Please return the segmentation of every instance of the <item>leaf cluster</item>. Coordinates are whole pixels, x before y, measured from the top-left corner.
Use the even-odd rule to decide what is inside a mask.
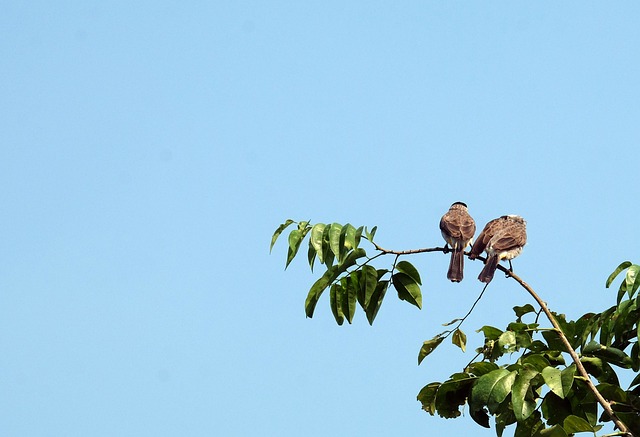
[[[620,264],[606,281],[607,289],[621,273],[626,272],[618,288],[616,304],[600,313],[588,313],[575,320],[567,320],[565,315],[550,312],[539,298],[529,290],[555,327],[549,328],[541,327],[538,321],[540,314],[529,304],[514,307],[516,319],[503,330],[487,325],[477,330],[485,336],[482,346],[476,349],[477,355],[461,372],[454,373],[445,382],[433,382],[424,386],[417,397],[426,412],[446,418],[461,417],[463,408],[467,408],[471,418],[482,427],[489,427],[490,417],[494,418],[496,433],[500,437],[508,426],[515,425],[514,436],[519,437],[562,437],[584,432],[595,435],[605,422],[615,419],[619,425],[624,424],[633,435],[640,436],[640,298],[640,266],[627,261]],[[393,285],[399,298],[417,307],[422,308],[421,277],[414,265],[399,257],[425,251],[445,250],[439,248],[400,252],[381,249],[374,241],[376,228],[356,227],[350,224],[297,222],[288,219],[278,227],[272,236],[271,248],[286,229],[295,224],[288,237],[288,249],[285,268],[289,266],[308,235],[307,260],[310,268],[322,266],[323,272],[310,288],[305,301],[305,314],[312,318],[320,296],[328,289],[330,307],[337,324],[351,323],[359,305],[371,325],[378,313],[389,286]],[[469,314],[444,325],[457,325],[424,342],[418,354],[418,365],[448,338],[464,352],[467,346],[467,335],[459,328]],[[622,389],[615,368],[619,371],[633,371],[636,375],[629,387]],[[392,254],[395,258],[389,267],[377,268],[372,264],[379,257]],[[378,251],[372,257],[359,245],[364,239]],[[598,383],[595,390],[591,378]],[[607,412],[598,411],[602,406]]]
[[[612,420],[605,414],[599,414],[597,402],[586,381],[576,371],[576,364],[565,359],[566,349],[557,330],[541,328],[537,322],[538,316],[531,324],[522,321],[524,315],[537,312],[528,304],[521,307],[514,307],[516,318],[504,331],[489,325],[477,330],[484,335],[484,345],[477,349],[479,360],[471,363],[461,372],[453,374],[447,381],[429,383],[419,393],[417,397],[426,412],[446,418],[454,418],[461,415],[461,407],[467,406],[470,417],[483,427],[489,427],[490,416],[494,417],[497,436],[502,436],[506,427],[515,424],[514,436],[566,436],[582,432],[596,433],[604,422]],[[640,374],[636,376],[626,390],[621,387],[615,368],[637,372],[640,367],[638,344],[640,337],[640,296],[636,295],[640,284],[637,273],[640,266],[623,262],[607,281],[607,288],[619,273],[627,269],[626,275],[619,287],[617,304],[601,313],[587,313],[575,321],[567,321],[563,314],[553,314],[572,347],[580,353],[580,362],[591,376],[598,381],[597,389],[609,403],[617,416],[634,435],[640,435]],[[419,355],[419,361],[434,351],[442,340],[437,336],[423,345]],[[509,360],[517,353],[517,359],[499,366],[500,361]]]
[[[307,317],[313,317],[317,303],[324,292],[328,289],[330,307],[336,321],[341,326],[346,319],[351,324],[358,305],[363,310],[369,323],[373,324],[390,284],[394,287],[400,299],[421,309],[422,305],[421,279],[417,269],[407,261],[399,261],[397,256],[391,267],[378,269],[373,266],[372,261],[384,254],[380,253],[369,257],[364,248],[360,247],[362,239],[372,242],[378,227],[374,227],[370,230],[363,226],[357,228],[348,223],[344,225],[337,223],[326,224],[322,223],[312,224],[308,221],[296,222],[290,219],[280,225],[273,234],[270,249],[272,249],[278,238],[290,225],[298,224],[288,235],[288,250],[285,269],[298,253],[305,237],[309,236],[308,242],[307,261],[312,272],[317,261],[324,269],[324,273],[310,286],[305,303],[305,312]]]

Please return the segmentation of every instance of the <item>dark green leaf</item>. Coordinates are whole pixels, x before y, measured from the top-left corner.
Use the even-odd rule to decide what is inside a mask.
[[[575,364],[571,364],[573,365],[567,367],[561,371],[561,380],[562,390],[565,395],[570,391],[573,385],[574,378],[576,370]]]
[[[492,371],[498,369],[498,365],[497,364],[484,361],[475,362],[468,365],[465,371],[479,377]]]
[[[520,319],[524,314],[535,312],[534,308],[531,304],[527,304],[523,306],[517,306],[513,307],[513,309],[518,319]]]
[[[486,340],[498,340],[501,334],[502,336],[503,331],[497,328],[490,326],[483,326],[483,327],[476,331],[477,332],[483,332],[484,335]]]
[[[489,400],[499,382],[503,380],[511,374],[507,369],[501,368],[480,376],[477,381],[473,386],[469,400],[469,406],[470,410],[479,410],[489,405]],[[493,404],[502,402],[508,393],[509,387],[506,393],[500,402],[497,400],[502,396],[502,392],[493,395]],[[493,414],[496,409],[488,409]]]
[[[344,314],[342,308],[343,303],[342,303],[344,291],[340,285],[341,284],[334,284],[330,289],[330,304],[332,312],[336,321],[338,325],[342,325],[344,321]]]
[[[613,384],[619,385],[617,376],[615,372],[608,363],[597,357],[582,356],[580,360],[588,373],[592,375],[601,383],[605,382]]]
[[[594,341],[592,341],[583,348],[583,353],[587,355],[592,355],[603,359],[610,363],[623,368],[631,368],[632,364],[631,358],[623,351],[617,348],[604,346]]]
[[[548,360],[544,355],[532,353],[525,356],[521,360],[521,364],[526,364],[540,372],[544,369],[551,365]]]
[[[622,263],[611,273],[606,282],[606,288],[609,288],[610,285],[618,274],[632,265],[632,263],[628,261],[626,261]]]
[[[467,338],[465,333],[461,330],[460,329],[456,329],[453,333],[452,338],[452,343],[457,346],[464,352],[466,351],[466,346]]]
[[[277,228],[272,237],[270,247],[270,253],[276,241],[281,234],[287,227],[293,223],[295,222],[291,219],[287,219],[286,221]]]
[[[351,277],[345,277],[341,282],[343,287],[344,293],[342,302],[342,306],[343,312],[350,325],[355,314],[357,297],[357,290],[354,285]]]
[[[420,276],[418,271],[412,264],[407,261],[401,261],[396,264],[396,270],[407,275],[408,276],[413,279],[413,281],[419,285],[422,285]]]
[[[308,251],[308,262],[310,266],[311,271],[313,272],[314,263],[316,258],[316,252],[312,246],[310,244]]]
[[[420,365],[424,358],[433,352],[440,344],[444,340],[443,336],[438,335],[430,340],[425,341],[419,352],[418,361],[418,365]]]
[[[436,394],[436,411],[441,417],[448,418],[452,418],[459,417],[461,414],[459,407],[465,404],[470,392],[472,384],[477,380],[474,376],[462,379],[450,380],[443,383],[439,388]]]
[[[436,396],[437,392],[441,384],[439,382],[435,382],[429,384],[422,388],[417,396],[417,400],[422,403],[422,409],[427,412],[433,416],[436,411],[436,404],[435,406]]]
[[[571,404],[568,399],[562,399],[552,392],[548,392],[541,403],[541,411],[547,422],[550,425],[562,424],[565,418],[572,414]]]
[[[536,403],[531,397],[530,390],[531,380],[539,374],[538,371],[524,366],[518,373],[513,384],[512,395],[512,402],[514,413],[518,422],[522,422],[528,418],[532,414],[535,409]]]
[[[369,305],[367,306],[366,313],[367,319],[371,326],[380,308],[385,295],[389,284],[389,280],[379,281],[369,301]]]
[[[305,308],[306,316],[310,318],[312,317],[318,300],[321,295],[326,288],[330,285],[340,273],[337,268],[333,267],[325,272],[312,286],[307,296],[305,303]]]
[[[419,285],[409,276],[403,273],[397,273],[392,276],[392,282],[398,293],[398,297],[402,300],[406,301],[414,305],[420,309],[422,308],[422,297]]]
[[[514,437],[531,437],[538,436],[540,431],[544,430],[544,424],[542,423],[540,414],[538,411],[534,411],[532,415],[531,413],[524,421],[518,421],[515,432],[514,433]]]
[[[496,427],[496,431],[497,437],[502,437],[502,435],[506,426],[510,425],[516,422],[515,416],[510,408],[499,412],[495,417]]]
[[[378,284],[378,274],[377,270],[373,267],[369,265],[362,266],[362,278],[361,287],[363,291],[364,301],[364,305],[366,311],[367,306],[368,307],[374,293]]]

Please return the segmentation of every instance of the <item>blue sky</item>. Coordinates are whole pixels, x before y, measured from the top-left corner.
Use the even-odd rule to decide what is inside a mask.
[[[410,259],[423,275],[424,308],[421,312],[389,294],[372,328],[360,311],[351,326],[336,326],[324,295],[313,319],[305,319],[303,305],[307,289],[315,279],[301,258],[284,271],[285,239],[268,252],[272,231],[286,219],[378,225],[377,241],[388,248],[405,249],[442,245],[437,221],[453,201],[465,200],[479,225],[506,212],[520,214],[528,220],[529,243],[513,267],[554,309],[572,318],[613,305],[615,293],[604,289],[605,278],[622,260],[638,261],[636,157],[640,140],[639,5],[629,2],[603,5],[587,3],[340,2],[67,2],[6,3],[0,16],[0,133],[0,229],[0,434],[9,436],[412,435],[496,435],[475,425],[469,417],[448,421],[422,413],[415,397],[422,386],[460,370],[473,356],[445,344],[418,367],[417,354],[422,342],[442,330],[441,324],[464,314],[480,292],[479,263],[468,262],[465,282],[451,285],[446,279],[447,257],[428,253]],[[502,328],[512,319],[511,307],[532,301],[513,283],[498,276],[464,326],[471,350],[482,341],[474,330],[488,323]]]

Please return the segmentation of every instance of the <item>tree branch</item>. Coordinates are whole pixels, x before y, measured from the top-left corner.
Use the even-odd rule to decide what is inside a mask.
[[[619,435],[630,437],[634,437],[625,424],[617,417],[616,413],[612,410],[611,405],[601,394],[594,385],[589,375],[583,365],[577,353],[572,347],[557,321],[545,303],[529,285],[517,275],[502,265],[498,265],[498,269],[513,279],[519,284],[534,298],[557,332],[564,346],[574,362],[579,373],[584,379],[588,387],[592,392],[598,402],[620,431]],[[443,247],[437,247],[399,251],[384,249],[377,244],[371,241],[375,248],[383,254],[407,255],[431,252],[438,252],[448,253],[450,249]],[[486,258],[479,256],[476,258],[486,263]],[[464,252],[467,257],[469,252]]]

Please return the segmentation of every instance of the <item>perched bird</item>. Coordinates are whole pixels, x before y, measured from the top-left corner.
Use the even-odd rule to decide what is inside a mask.
[[[475,223],[472,217],[469,215],[467,205],[461,202],[456,202],[451,205],[449,210],[443,215],[440,221],[440,229],[443,237],[447,244],[452,250],[449,268],[447,274],[447,278],[453,282],[460,282],[463,278],[464,250],[471,242],[476,229]]]
[[[526,222],[522,217],[515,215],[505,215],[489,222],[478,237],[469,254],[470,259],[474,259],[484,250],[487,254],[487,259],[483,269],[477,278],[482,282],[488,283],[492,280],[499,261],[504,259],[508,260],[511,268],[511,260],[518,256],[521,252],[527,240],[526,229]]]

